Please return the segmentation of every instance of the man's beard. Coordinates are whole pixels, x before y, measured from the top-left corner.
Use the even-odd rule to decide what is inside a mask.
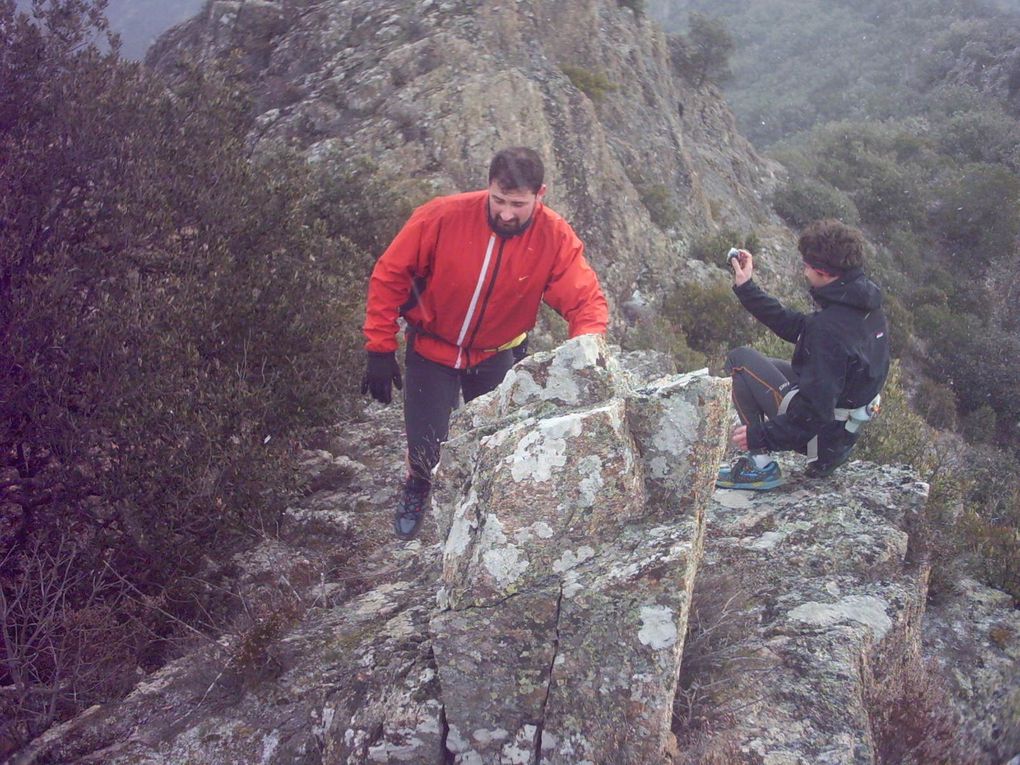
[[[511,238],[520,234],[527,230],[531,224],[533,218],[533,214],[525,221],[514,224],[506,224],[501,222],[488,211],[488,219],[490,227],[497,235],[503,238]]]

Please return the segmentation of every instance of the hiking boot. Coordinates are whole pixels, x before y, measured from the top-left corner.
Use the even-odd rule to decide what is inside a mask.
[[[426,483],[422,484],[414,481],[408,481],[404,487],[400,503],[396,511],[394,519],[394,530],[397,537],[406,540],[412,539],[416,534],[424,516],[430,491],[430,485]]]
[[[763,468],[758,468],[752,458],[745,456],[741,456],[731,466],[720,469],[716,483],[717,488],[764,491],[772,489],[782,485],[784,481],[778,463],[773,460]]]
[[[809,478],[824,478],[830,476],[839,467],[848,461],[852,450],[848,449],[829,463],[822,463],[819,459],[809,463],[805,471],[805,476]]]

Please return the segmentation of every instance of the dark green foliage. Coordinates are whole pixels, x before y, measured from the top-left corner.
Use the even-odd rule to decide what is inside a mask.
[[[720,363],[730,348],[748,344],[754,339],[757,329],[754,320],[743,308],[733,294],[729,282],[720,281],[707,285],[692,283],[679,286],[663,301],[662,316],[683,333],[690,348],[706,355],[710,362]]]
[[[731,248],[745,249],[754,254],[759,253],[760,245],[758,237],[754,232],[742,235],[732,230],[727,229],[717,233],[706,235],[692,241],[688,251],[688,256],[701,261],[717,265],[728,270],[727,254]]]
[[[173,93],[156,77],[93,44],[105,31],[101,3],[67,0],[40,5],[38,21],[15,15],[10,0],[0,0],[0,321],[0,561],[0,636],[8,641],[0,665],[0,685],[16,691],[2,700],[2,716],[21,725],[13,736],[32,736],[51,721],[119,690],[116,672],[97,671],[116,663],[158,663],[158,640],[206,606],[194,603],[189,577],[207,557],[230,553],[232,539],[273,521],[293,483],[295,441],[307,426],[330,423],[355,409],[361,296],[371,259],[352,239],[376,245],[399,212],[385,186],[356,167],[347,174],[345,191],[314,189],[306,164],[282,153],[251,164],[245,142],[249,111],[214,75],[184,74]],[[27,645],[22,622],[32,609],[24,587],[50,569],[61,609]],[[90,645],[90,651],[47,652],[46,644]],[[319,217],[325,207],[339,202],[325,226]],[[32,663],[40,651],[53,660]]]
[[[1013,253],[1020,226],[1020,177],[1003,166],[980,163],[965,164],[941,194],[939,210],[934,219],[936,225],[948,242],[959,265],[971,273],[979,273],[991,263]]]
[[[575,65],[563,65],[561,68],[576,88],[584,93],[593,101],[597,103],[604,99],[607,94],[617,89],[617,85],[610,80],[604,73],[590,70]]]
[[[688,80],[697,88],[702,87],[707,80],[721,83],[731,78],[732,73],[729,67],[729,59],[735,48],[735,42],[721,19],[700,13],[691,13],[688,20],[688,29],[685,35],[678,35],[670,37],[670,47],[672,63],[678,74]]]
[[[857,225],[860,220],[859,212],[848,195],[824,181],[798,176],[791,176],[787,183],[775,192],[772,203],[776,212],[793,226],[802,227],[813,221],[824,218],[835,218],[851,225]]]
[[[661,229],[667,231],[675,226],[680,222],[681,214],[680,210],[675,203],[669,189],[663,184],[639,182],[635,184],[642,203],[648,211],[653,223]]]
[[[617,0],[619,6],[629,8],[634,12],[636,16],[640,17],[644,15],[646,2],[643,0]]]
[[[949,386],[924,378],[920,383],[916,398],[916,407],[918,411],[931,426],[940,430],[954,430],[957,424],[956,401],[953,391]]]

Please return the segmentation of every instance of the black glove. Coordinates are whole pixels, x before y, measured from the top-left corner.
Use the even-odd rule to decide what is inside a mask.
[[[394,352],[376,352],[368,351],[366,371],[361,384],[361,394],[371,393],[372,397],[383,404],[390,404],[392,397],[392,385],[395,385],[398,390],[402,390],[402,378],[400,368],[396,360]]]

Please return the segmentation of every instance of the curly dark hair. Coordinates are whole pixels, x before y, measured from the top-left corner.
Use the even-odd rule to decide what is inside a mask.
[[[499,151],[493,158],[490,165],[488,178],[490,185],[494,180],[503,191],[527,190],[537,194],[544,181],[544,168],[542,160],[535,150],[525,147],[511,147]]]
[[[823,219],[811,223],[803,229],[798,242],[798,249],[807,264],[822,270],[831,271],[840,274],[863,265],[865,261],[866,247],[864,236],[859,230],[834,219]]]

